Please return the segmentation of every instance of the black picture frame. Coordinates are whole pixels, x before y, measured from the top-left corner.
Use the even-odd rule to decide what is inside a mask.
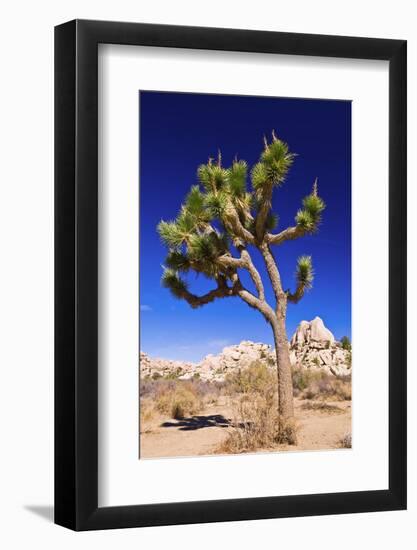
[[[406,509],[406,41],[212,28],[205,28],[97,21],[74,20],[55,27],[55,523],[76,530],[86,530],[333,514]],[[327,494],[313,494],[113,507],[98,507],[98,313],[98,45],[102,43],[313,56],[381,60],[389,61],[389,489]]]

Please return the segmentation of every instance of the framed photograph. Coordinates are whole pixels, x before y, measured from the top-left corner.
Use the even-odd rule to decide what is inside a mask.
[[[406,41],[394,40],[76,20],[55,28],[55,523],[76,530],[85,530],[406,509]]]

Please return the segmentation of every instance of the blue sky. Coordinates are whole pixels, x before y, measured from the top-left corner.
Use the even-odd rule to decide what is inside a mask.
[[[294,274],[297,257],[304,253],[313,256],[315,278],[312,290],[296,305],[288,304],[287,329],[289,339],[301,319],[311,320],[318,314],[338,339],[345,335],[351,336],[351,103],[347,101],[317,100],[155,92],[140,92],[140,349],[152,355],[166,358],[197,361],[209,353],[218,354],[224,346],[248,340],[272,343],[272,334],[269,326],[258,312],[250,308],[238,298],[221,299],[193,311],[186,302],[175,299],[160,283],[166,251],[156,231],[157,222],[175,218],[185,196],[196,180],[196,168],[221,149],[224,166],[230,164],[236,155],[251,165],[257,162],[263,147],[263,134],[270,135],[272,128],[297,156],[284,185],[275,191],[272,208],[281,216],[278,231],[294,223],[294,217],[303,197],[310,192],[314,179],[318,177],[319,193],[327,205],[319,232],[273,248],[285,289],[294,287]],[[190,290],[198,294],[213,288],[213,282],[189,274]],[[266,273],[259,256],[254,252],[254,260],[262,275]],[[269,303],[273,304],[273,295],[267,282]]]

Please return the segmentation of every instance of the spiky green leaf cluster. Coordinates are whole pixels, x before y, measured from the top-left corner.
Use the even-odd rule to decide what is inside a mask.
[[[188,246],[187,257],[189,260],[191,265],[198,271],[210,277],[216,277],[219,273],[219,267],[216,262],[217,258],[228,251],[228,244],[226,236],[215,231],[204,234],[197,234],[193,235]]]
[[[206,191],[212,191],[214,192],[223,188],[226,184],[228,180],[228,171],[217,164],[210,163],[200,165],[197,171],[197,176],[199,181]]]
[[[187,208],[183,206],[176,220],[177,227],[181,233],[184,237],[184,240],[193,232],[196,226],[196,221],[195,216],[192,215]]]
[[[166,268],[163,273],[161,282],[164,287],[170,290],[173,295],[177,298],[182,298],[184,293],[188,289],[186,282],[180,278],[179,274],[175,270],[168,268]]]
[[[191,264],[189,259],[187,255],[177,250],[171,250],[168,254],[165,262],[168,267],[169,268],[177,272],[181,271],[186,273],[191,268]]]
[[[206,196],[199,190],[198,186],[193,186],[187,196],[185,203],[181,208],[180,212],[175,221],[166,222],[162,220],[157,226],[157,230],[164,245],[171,249],[179,249],[190,237],[196,230],[200,230],[205,228],[212,217],[210,209],[207,208],[205,202]]]
[[[323,200],[319,196],[315,194],[310,194],[303,199],[303,204],[304,210],[308,212],[314,221],[317,223],[320,222],[321,214],[325,208],[325,204]]]
[[[297,226],[305,232],[313,232],[315,228],[315,225],[313,220],[309,213],[307,211],[300,209],[297,213],[295,217],[295,219]]]
[[[273,133],[273,141],[269,144],[267,144],[261,156],[261,162],[264,166],[268,180],[275,185],[280,185],[284,180],[293,162],[295,154],[289,152],[289,148],[287,144],[281,140],[276,138]]]
[[[325,207],[325,203],[320,197],[313,193],[303,198],[303,208],[298,211],[295,219],[297,226],[301,228],[303,231],[312,233],[316,231],[321,220],[321,215]]]
[[[255,191],[261,191],[268,182],[268,175],[266,167],[264,163],[259,162],[254,165],[252,169],[251,174],[252,185]]]
[[[217,256],[214,241],[211,237],[212,236],[207,234],[199,235],[196,234],[191,237],[190,242],[188,249],[188,254],[191,260],[196,262],[207,260],[211,260]]]
[[[311,256],[302,256],[297,259],[297,265],[296,274],[297,284],[300,289],[306,290],[311,288],[313,283],[314,275],[312,264],[312,260]]]
[[[231,167],[227,172],[227,178],[229,190],[233,198],[234,197],[241,197],[245,195],[246,191],[247,165],[246,161],[240,160],[242,161],[234,161]]]
[[[163,243],[170,249],[177,248],[181,246],[184,240],[184,235],[178,226],[177,223],[172,221],[170,222],[161,221],[157,226],[157,230]]]
[[[197,218],[202,216],[204,213],[204,194],[200,190],[198,185],[193,185],[191,189],[186,198],[185,205],[186,208],[189,213]]]
[[[224,213],[227,205],[228,198],[226,192],[219,191],[221,192],[208,192],[205,196],[204,201],[204,205],[209,215],[213,218],[222,219]]]

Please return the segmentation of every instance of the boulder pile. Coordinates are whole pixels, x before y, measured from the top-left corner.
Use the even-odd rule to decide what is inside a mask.
[[[301,321],[290,341],[290,361],[293,366],[311,369],[320,369],[324,370],[330,374],[339,375],[347,375],[351,373],[351,351],[343,348],[341,344],[336,341],[331,331],[326,328],[321,318],[317,317],[311,321]]]

